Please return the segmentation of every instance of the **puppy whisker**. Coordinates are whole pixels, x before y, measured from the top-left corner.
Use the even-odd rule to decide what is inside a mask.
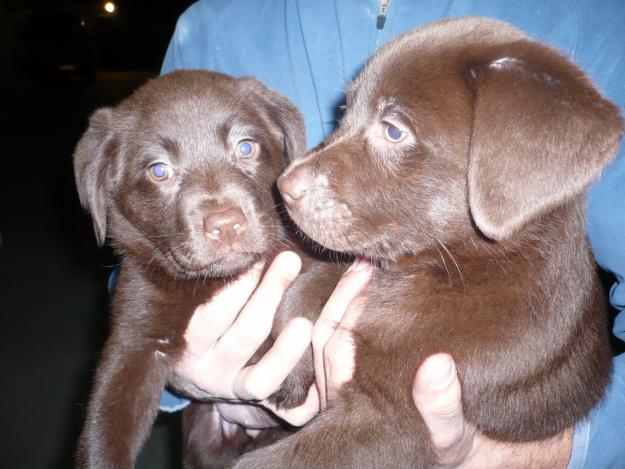
[[[180,232],[178,233],[166,234],[151,236],[145,236],[149,239],[166,238],[171,237],[180,236],[184,235],[184,232]]]
[[[452,280],[451,275],[446,263],[443,253],[436,244],[434,246],[439,254],[441,258],[443,265],[448,277],[449,283],[449,287],[453,286],[452,285]],[[438,239],[435,238],[435,239],[438,243]]]
[[[166,252],[163,256],[166,258],[170,258],[172,253],[176,250],[182,247],[184,247],[190,244],[190,241],[185,241],[175,246],[170,250]],[[155,254],[148,262],[145,267],[144,272],[147,272],[151,264],[158,256],[159,252],[157,250]]]
[[[448,255],[454,264],[459,275],[462,283],[463,285],[463,289],[466,288],[463,275],[461,270],[456,260],[452,254],[443,242],[439,239],[435,237],[435,239],[437,242],[443,249]]]

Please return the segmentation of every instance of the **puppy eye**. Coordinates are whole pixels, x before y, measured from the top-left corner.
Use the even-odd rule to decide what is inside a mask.
[[[384,129],[384,134],[387,140],[393,143],[397,143],[402,141],[407,135],[407,133],[403,131],[394,125],[389,123],[384,123],[385,128]]]
[[[241,159],[251,159],[257,154],[258,150],[258,145],[254,140],[245,139],[247,140],[242,140],[237,143],[236,148],[236,156]]]
[[[159,182],[169,179],[173,175],[173,171],[171,167],[164,163],[154,163],[148,167],[148,173],[151,178],[156,181]]]

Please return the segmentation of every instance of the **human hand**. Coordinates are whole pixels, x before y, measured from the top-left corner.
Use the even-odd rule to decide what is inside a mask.
[[[358,297],[373,275],[373,266],[364,260],[357,260],[342,276],[315,323],[312,335],[312,341],[316,382],[310,389],[305,402],[291,409],[277,408],[270,402],[264,401],[263,405],[277,415],[294,426],[301,426],[313,418],[320,410],[324,410],[339,388],[352,377],[355,359],[355,350],[351,332],[362,309],[363,296]]]
[[[191,319],[185,333],[187,348],[176,368],[177,374],[196,385],[211,397],[239,400],[262,401],[276,390],[307,349],[311,341],[312,325],[308,320],[301,318],[291,320],[268,352],[255,365],[247,366],[248,362],[270,333],[274,315],[284,292],[296,277],[301,267],[301,261],[295,253],[287,251],[278,254],[262,277],[262,265],[255,266],[221,289],[209,302],[198,307]]]
[[[371,278],[373,267],[365,261],[358,261],[342,277],[313,328],[309,321],[299,318],[292,320],[282,332],[269,352],[254,366],[245,365],[270,332],[274,314],[283,293],[298,274],[301,262],[292,251],[278,255],[261,281],[261,267],[255,267],[227,286],[207,304],[198,308],[189,325],[186,335],[189,346],[177,370],[184,377],[215,397],[258,401],[283,419],[296,426],[305,424],[330,402],[341,385],[351,379],[354,368],[355,351],[351,331],[361,311],[363,297],[357,297]],[[452,358],[444,353],[428,357],[419,369],[414,381],[413,398],[430,431],[435,450],[441,467],[484,468],[566,467],[571,449],[572,430],[568,429],[552,438],[538,442],[515,444],[495,441],[481,434],[463,418],[460,385]],[[307,400],[293,409],[277,409],[266,400],[280,385],[310,344],[312,338],[317,384],[310,389]],[[251,428],[264,428],[275,424],[257,407],[246,407],[242,413],[238,410],[227,418]]]
[[[426,359],[417,372],[414,382],[412,395],[415,403],[430,432],[435,454],[441,467],[468,469],[499,468],[566,468],[570,456],[572,445],[572,429],[567,429],[561,433],[546,440],[524,443],[510,443],[493,440],[478,432],[475,427],[464,419],[461,398],[461,389],[452,357],[446,354],[435,354]]]
[[[563,468],[567,466],[572,447],[572,429],[567,429],[554,437],[541,441],[525,443],[510,443],[493,440],[478,432],[475,427],[464,419],[461,398],[461,388],[452,357],[446,354],[435,354],[425,360],[417,372],[413,388],[413,399],[430,432],[439,467],[467,469],[500,468]],[[317,389],[312,389],[308,401],[297,408],[288,411],[282,417],[296,424],[303,424],[317,413],[318,407],[325,408],[341,386],[351,378],[354,370],[355,351],[351,331],[362,309],[363,296],[357,297],[372,275],[372,266],[361,260],[343,276],[317,322],[313,332],[313,346],[317,379]],[[298,413],[293,420],[288,412]]]
[[[327,402],[327,394],[335,392],[342,383],[351,377],[354,360],[354,352],[349,327],[354,323],[359,311],[355,304],[348,315],[348,307],[370,278],[371,266],[364,262],[357,263],[344,274],[324,308],[314,328],[308,320],[301,318],[291,320],[262,359],[254,365],[246,366],[249,359],[269,335],[275,312],[284,292],[295,278],[301,266],[300,258],[294,252],[283,252],[276,257],[261,280],[262,266],[256,266],[225,287],[207,303],[197,308],[185,333],[187,348],[176,368],[177,373],[212,397],[257,402],[294,426],[300,426],[312,419]],[[292,409],[278,408],[265,399],[275,392],[309,346],[312,335],[316,370],[321,370],[317,375],[317,385],[312,386],[304,403]],[[259,407],[218,403],[219,412],[228,420],[254,430],[277,425]]]

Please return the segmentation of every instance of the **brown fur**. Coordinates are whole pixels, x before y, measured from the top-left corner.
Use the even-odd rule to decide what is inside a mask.
[[[339,129],[324,143],[291,165],[278,181],[292,218],[307,235],[328,248],[370,258],[381,267],[366,293],[365,308],[353,332],[356,344],[356,365],[353,379],[342,387],[338,399],[307,428],[273,445],[241,457],[236,468],[297,468],[430,467],[436,465],[427,428],[412,402],[411,390],[415,372],[426,357],[436,352],[449,352],[456,360],[466,418],[489,437],[517,443],[550,437],[584,417],[599,400],[609,378],[611,362],[604,315],[604,302],[584,232],[585,190],[615,154],[623,127],[617,108],[603,98],[581,71],[562,55],[500,22],[475,17],[432,24],[396,39],[378,51],[348,90],[347,109]],[[385,136],[389,123],[406,133],[401,143],[391,143]]]
[[[99,244],[108,236],[124,258],[113,301],[113,326],[97,371],[78,454],[78,466],[131,468],[158,412],[158,400],[167,382],[194,398],[205,399],[211,397],[173,373],[185,347],[184,331],[197,305],[207,301],[220,286],[259,260],[268,259],[291,244],[277,210],[275,182],[288,159],[304,152],[304,129],[300,114],[289,101],[250,78],[237,79],[217,73],[187,71],[172,73],[150,81],[117,107],[96,110],[74,156],[76,179],[81,202],[91,212]],[[193,406],[188,412],[185,439],[187,464],[202,467],[220,467],[251,444],[241,428],[230,438],[221,438],[220,419],[206,418],[218,412],[209,404]],[[303,255],[303,273],[287,293],[276,316],[273,337],[292,316],[316,317],[340,273],[340,267],[319,263]],[[301,401],[314,378],[311,352],[273,397],[278,405],[295,405]],[[243,229],[238,235],[216,239],[211,234],[212,225],[228,211],[244,216]],[[242,139],[252,139],[260,146],[257,154],[249,160],[237,157],[235,146]],[[173,168],[173,177],[155,182],[147,172],[153,162],[165,162]]]

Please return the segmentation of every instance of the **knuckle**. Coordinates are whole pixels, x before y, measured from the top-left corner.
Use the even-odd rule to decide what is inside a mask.
[[[353,346],[351,342],[343,340],[339,338],[332,337],[325,346],[323,354],[324,356],[324,360],[327,364],[329,370],[333,369],[341,363],[344,367],[353,357]]]
[[[332,336],[328,340],[325,347],[327,352],[335,354],[349,347],[353,347],[353,340],[351,334],[346,328],[338,327]]]
[[[230,346],[229,348],[233,354],[240,355],[247,355],[256,351],[261,344],[264,339],[261,333],[260,327],[257,334],[255,334],[250,331],[241,332],[241,333],[237,335],[235,343]]]
[[[325,353],[325,348],[329,339],[332,335],[332,331],[324,330],[326,331],[320,331],[317,335],[313,334],[312,343],[313,350],[321,353]]]
[[[338,326],[338,322],[328,318],[320,318],[316,323],[313,328],[313,338],[317,338],[319,340],[323,339],[325,342],[329,336],[334,332]]]
[[[276,293],[280,295],[281,297],[284,292],[292,283],[295,279],[297,275],[284,274],[280,275],[276,284]]]
[[[333,358],[324,352],[323,360],[324,366],[324,368],[326,376],[332,376],[333,366]]]
[[[449,467],[458,467],[462,461],[469,452],[471,448],[473,439],[471,434],[461,427],[453,429],[441,430],[434,429],[432,432],[432,441],[437,460],[442,465]]]
[[[461,421],[463,417],[462,409],[460,408],[458,403],[454,400],[449,400],[447,399],[442,401],[436,402],[433,406],[431,410],[431,414],[433,418],[443,421],[452,422]]]
[[[335,333],[327,342],[324,347],[324,356],[331,360],[332,357],[336,356],[340,352],[342,341],[338,339]]]

